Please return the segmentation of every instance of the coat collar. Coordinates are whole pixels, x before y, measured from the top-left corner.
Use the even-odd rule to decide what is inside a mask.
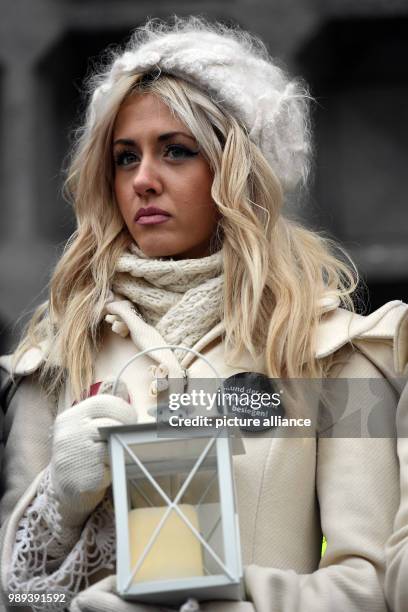
[[[401,334],[404,328],[405,346],[407,346],[407,336],[408,306],[399,300],[395,300],[387,303],[377,310],[367,316],[361,316],[339,308],[323,316],[318,328],[316,346],[316,358],[323,358],[332,354],[343,346],[356,340],[395,340],[396,353],[395,366],[398,372],[402,370],[407,359],[406,348],[404,349]]]
[[[356,340],[395,340],[395,366],[398,371],[402,371],[408,359],[408,306],[399,300],[388,302],[380,308],[367,316],[362,316],[338,307],[338,299],[327,296],[321,300],[322,317],[318,327],[316,345],[316,358],[321,359],[331,355],[344,346]],[[136,345],[141,342],[138,338],[138,330],[140,333],[142,322],[147,328],[153,329],[135,315],[130,301],[125,308],[118,306],[119,302],[112,302],[106,309],[113,313],[118,313],[119,308],[123,314],[126,310],[128,314],[124,323],[129,326],[129,331]],[[199,352],[216,339],[221,338],[225,331],[224,323],[220,322],[199,340],[192,348]],[[187,368],[195,358],[192,353],[187,353],[181,363],[181,368]],[[161,354],[157,353],[156,358],[152,352],[151,356],[158,361],[162,361]],[[166,344],[163,338],[156,331],[157,337],[162,343]],[[139,329],[133,329],[136,323]],[[163,351],[168,354],[172,351]]]
[[[18,376],[23,376],[28,375],[37,370],[45,358],[46,346],[43,341],[39,346],[29,348],[22,356],[14,368],[12,367],[13,363],[13,354],[7,355],[0,357],[0,366],[8,372]]]
[[[327,302],[317,333],[316,358],[324,358],[337,351],[343,346],[356,340],[394,340],[394,359],[396,371],[401,373],[408,361],[408,306],[401,301],[397,300],[387,303],[368,316],[360,316],[335,306],[333,302]],[[122,335],[130,334],[136,346],[140,347],[140,333],[143,333],[144,341],[152,346],[166,343],[159,333],[151,326],[144,322],[135,312],[131,303],[127,300],[117,300],[107,305],[107,313],[115,316],[114,322],[123,324],[116,327]],[[25,352],[13,371],[17,375],[28,375],[35,371],[44,360],[45,348],[43,343]],[[164,350],[151,353],[151,357],[160,363],[166,363],[176,376],[180,376],[180,369],[188,367],[196,357],[188,352],[179,365],[171,350]],[[206,334],[192,347],[195,351],[200,352],[209,344],[224,334],[225,330],[224,323],[220,322]],[[0,366],[11,372],[12,355],[8,355],[0,358]]]

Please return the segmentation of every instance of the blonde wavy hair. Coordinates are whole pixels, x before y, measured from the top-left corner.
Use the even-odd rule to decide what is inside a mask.
[[[224,316],[226,335],[227,359],[232,362],[245,349],[254,357],[264,354],[269,377],[318,377],[326,375],[329,363],[315,357],[316,330],[322,314],[321,299],[328,294],[339,299],[344,308],[353,309],[352,294],[358,284],[356,271],[339,252],[332,242],[282,215],[283,195],[279,181],[258,147],[252,143],[244,126],[195,86],[180,78],[164,74],[154,76],[134,74],[120,77],[101,116],[91,122],[89,111],[84,127],[79,133],[72,156],[65,187],[75,209],[77,229],[70,239],[50,281],[50,299],[37,309],[15,354],[15,363],[26,349],[45,341],[46,358],[41,368],[41,379],[47,391],[55,391],[68,379],[74,398],[79,399],[92,383],[94,359],[100,345],[104,307],[115,270],[115,263],[131,239],[115,201],[113,186],[112,137],[114,122],[121,104],[129,96],[150,92],[161,98],[194,135],[213,172],[212,197],[222,216],[220,223],[225,280],[224,287]]]

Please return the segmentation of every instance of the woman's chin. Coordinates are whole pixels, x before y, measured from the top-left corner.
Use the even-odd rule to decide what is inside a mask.
[[[184,249],[178,249],[173,247],[169,245],[164,245],[152,244],[148,242],[142,241],[135,242],[139,248],[147,257],[154,258],[162,258],[166,257],[171,258],[175,258],[180,257],[180,253],[182,253]]]

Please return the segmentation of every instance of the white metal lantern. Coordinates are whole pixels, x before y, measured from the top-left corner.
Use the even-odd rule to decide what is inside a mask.
[[[115,512],[117,545],[117,590],[122,597],[157,604],[181,604],[189,597],[204,600],[224,599],[237,600],[243,599],[242,570],[238,518],[236,507],[231,455],[245,452],[241,438],[229,438],[225,431],[216,435],[206,430],[195,430],[194,435],[178,437],[159,433],[156,422],[125,426],[101,428],[102,433],[109,439]],[[166,348],[185,348],[208,362],[204,357],[192,349],[171,345]],[[134,356],[125,366],[148,351],[144,351]]]

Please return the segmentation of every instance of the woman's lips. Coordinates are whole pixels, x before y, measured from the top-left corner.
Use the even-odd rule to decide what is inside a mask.
[[[156,214],[150,215],[152,214],[148,215],[143,215],[139,217],[136,221],[136,223],[141,225],[158,224],[162,223],[172,218],[168,215],[162,214]]]

